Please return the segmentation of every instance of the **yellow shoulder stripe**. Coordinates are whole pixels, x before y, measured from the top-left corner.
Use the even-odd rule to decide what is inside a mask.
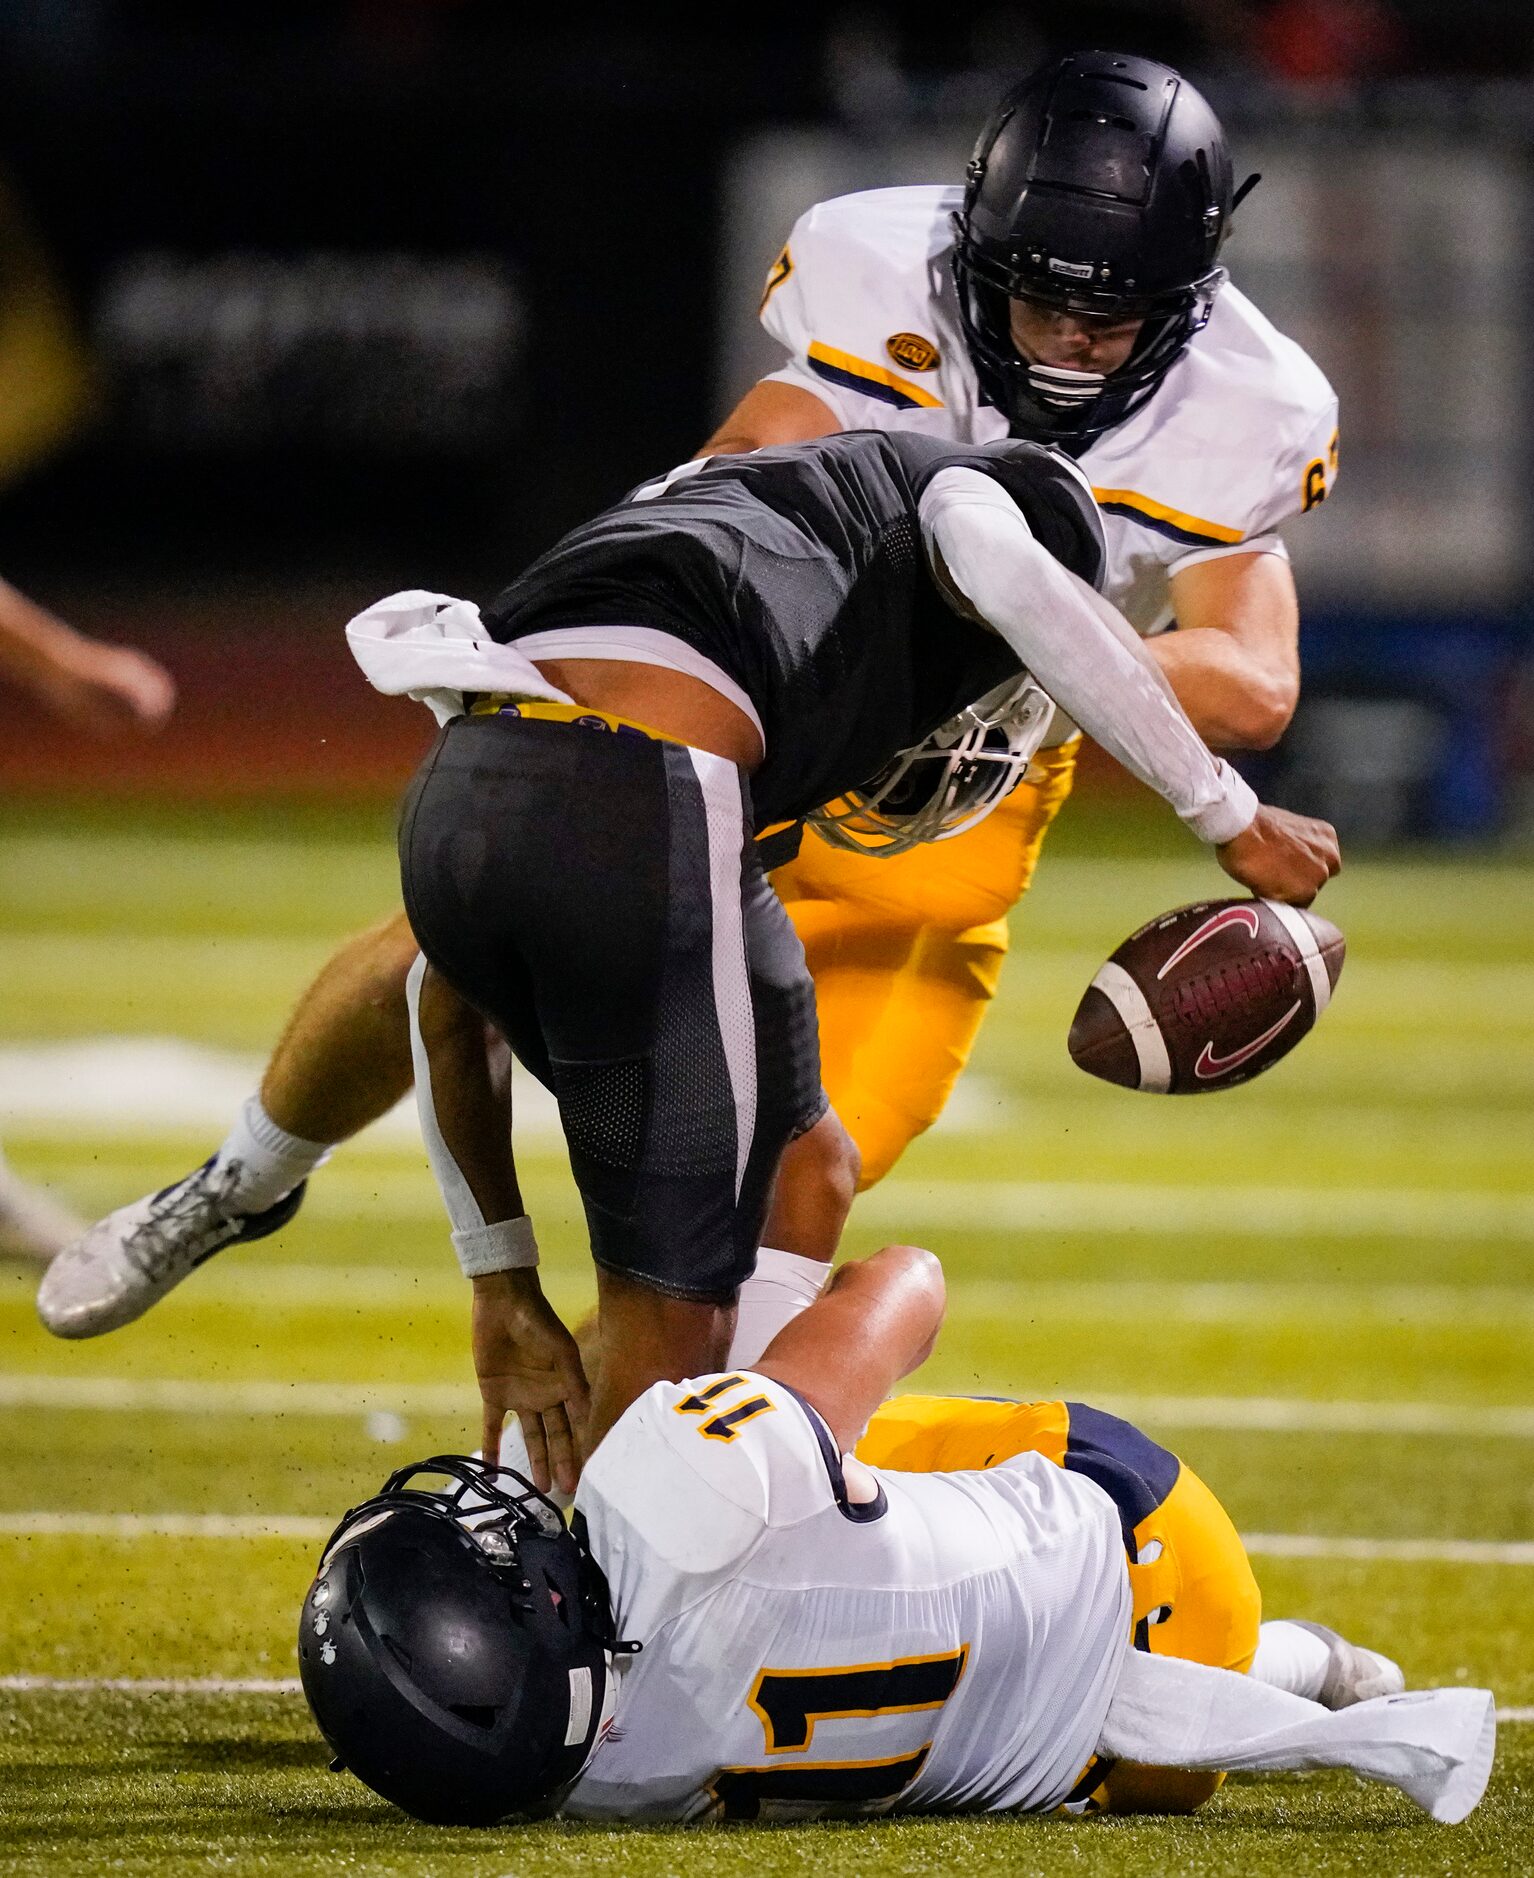
[[[808,361],[812,370],[829,382],[859,391],[899,408],[942,409],[943,400],[885,367],[813,341],[808,350]]]
[[[1099,505],[1107,511],[1122,514],[1173,538],[1199,545],[1228,545],[1240,543],[1245,531],[1185,513],[1135,491],[1094,487],[1093,494]]]

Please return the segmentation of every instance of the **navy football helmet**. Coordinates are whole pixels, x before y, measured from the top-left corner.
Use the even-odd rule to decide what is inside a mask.
[[[1006,95],[982,133],[970,162],[953,263],[966,341],[986,397],[1007,415],[1013,434],[1078,450],[1148,400],[1209,313],[1226,271],[1216,263],[1235,206],[1258,179],[1254,176],[1233,193],[1231,164],[1220,123],[1202,96],[1170,67],[1129,55],[1092,51],[1068,55],[1039,70]],[[1109,374],[1033,364],[1019,357],[1011,337],[1008,302],[1015,297],[1068,313],[1145,321],[1127,361]]]
[[[315,1720],[340,1763],[377,1792],[423,1821],[478,1825],[552,1810],[584,1769],[612,1712],[614,1654],[637,1647],[617,1642],[606,1580],[578,1533],[567,1529],[557,1508],[520,1476],[464,1457],[440,1456],[395,1472],[378,1495],[348,1512],[332,1536],[304,1602],[299,1634],[301,1680]]]

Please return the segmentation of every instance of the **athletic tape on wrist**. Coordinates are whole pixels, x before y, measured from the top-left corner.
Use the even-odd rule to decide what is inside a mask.
[[[538,1248],[530,1217],[524,1215],[505,1221],[451,1232],[451,1240],[464,1276],[470,1278],[511,1270],[536,1267],[539,1262]]]
[[[1224,758],[1215,758],[1215,765],[1225,793],[1217,800],[1206,804],[1195,813],[1183,817],[1187,826],[1202,840],[1211,845],[1223,845],[1250,827],[1260,806],[1258,798],[1244,778]]]

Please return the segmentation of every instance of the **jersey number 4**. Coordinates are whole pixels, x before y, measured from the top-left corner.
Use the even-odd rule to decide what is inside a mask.
[[[952,1652],[859,1665],[818,1669],[762,1669],[747,1703],[762,1722],[768,1754],[796,1754],[810,1749],[818,1722],[926,1712],[942,1708],[959,1683],[967,1662],[968,1644]],[[721,1768],[710,1785],[723,1818],[753,1819],[774,1802],[791,1807],[860,1807],[892,1802],[919,1774],[932,1744],[929,1738],[906,1752],[888,1758],[864,1760],[793,1761],[770,1766]]]

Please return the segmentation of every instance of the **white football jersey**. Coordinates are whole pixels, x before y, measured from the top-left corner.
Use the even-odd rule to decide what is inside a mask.
[[[904,1810],[1049,1809],[1067,1797],[1093,1755],[1131,1629],[1131,1601],[1118,1512],[1107,1494],[1086,1478],[1028,1453],[983,1472],[928,1474],[863,1471],[880,1485],[873,1503],[850,1505],[835,1444],[819,1416],[786,1386],[746,1371],[652,1387],[619,1421],[586,1468],[576,1501],[594,1555],[609,1577],[619,1635],[643,1646],[621,1664],[615,1723],[565,1805],[574,1816],[623,1819],[798,1818]]]
[[[1138,412],[1094,441],[1078,459],[1104,512],[1109,554],[1106,594],[1141,634],[1164,630],[1173,619],[1168,579],[1180,568],[1221,554],[1283,551],[1278,526],[1324,499],[1337,469],[1337,403],[1330,385],[1309,357],[1227,282],[1209,319]],[[768,278],[761,322],[791,355],[774,379],[811,391],[847,429],[906,427],[967,443],[992,441],[1008,432],[1005,415],[983,401],[964,340],[951,264],[954,241],[951,217],[963,202],[960,188],[919,186],[867,191],[818,204],[800,217]]]

